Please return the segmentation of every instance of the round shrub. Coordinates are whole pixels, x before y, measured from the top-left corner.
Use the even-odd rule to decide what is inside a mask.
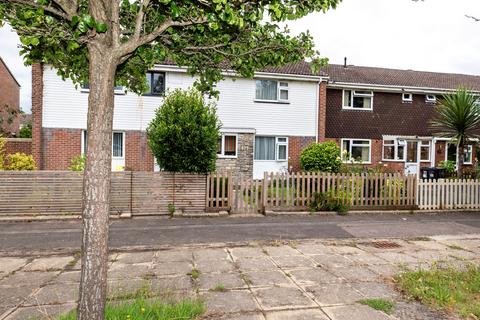
[[[155,116],[147,128],[148,142],[153,154],[162,170],[173,172],[200,173],[207,173],[215,170],[220,124],[217,117],[215,105],[205,103],[203,94],[196,90],[185,90],[176,89],[165,97],[163,105],[158,108]]]
[[[340,149],[335,142],[331,141],[329,142],[312,144],[302,151],[300,158],[301,165],[304,170],[309,171],[330,172],[335,173],[339,173],[342,163],[340,156]]]
[[[7,164],[5,167],[6,170],[18,171],[25,170],[34,170],[36,169],[35,162],[32,156],[24,153],[17,153],[13,154],[8,154],[6,158],[6,162]]]

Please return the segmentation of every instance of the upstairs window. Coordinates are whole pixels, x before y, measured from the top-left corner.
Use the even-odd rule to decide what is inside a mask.
[[[288,82],[271,80],[256,80],[255,100],[262,101],[284,102],[288,102],[289,98],[289,87]]]
[[[403,93],[402,96],[402,102],[412,102],[413,100],[413,94],[411,93]]]
[[[162,72],[150,71],[146,73],[146,77],[148,85],[148,89],[145,95],[162,95],[165,91],[165,73]]]
[[[269,137],[255,136],[255,144],[254,159],[257,160],[282,161],[288,161],[288,137]]]
[[[343,90],[343,108],[346,109],[371,110],[373,109],[373,91],[348,90]]]
[[[237,135],[230,135],[224,134],[219,138],[218,142],[217,155],[220,157],[236,157],[237,155]]]
[[[431,94],[427,94],[429,95],[426,95],[426,102],[429,103],[436,103],[436,95]]]
[[[124,87],[119,85],[118,86],[114,86],[114,93],[124,93]],[[84,92],[89,92],[89,83],[82,83],[81,86],[81,90]]]

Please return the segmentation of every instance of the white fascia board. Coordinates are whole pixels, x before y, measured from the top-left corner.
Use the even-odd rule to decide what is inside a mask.
[[[405,135],[382,135],[382,138],[385,140],[394,140],[398,139],[411,140],[431,140],[435,138],[431,136],[423,136]]]
[[[328,82],[328,88],[356,89],[380,90],[386,92],[400,92],[422,94],[442,94],[450,92],[455,92],[457,89],[446,89],[438,88],[418,87],[397,86],[389,85],[368,84],[358,83],[335,82]],[[475,93],[480,93],[480,91],[471,91]]]
[[[272,79],[276,79],[293,80],[302,81],[317,82],[328,81],[328,77],[318,76],[299,75],[293,74],[274,73],[264,72],[255,72],[254,77]],[[183,67],[168,65],[155,65],[151,70],[155,71],[178,72],[185,73],[187,72],[187,68]],[[230,77],[241,77],[234,71],[232,70],[222,71],[222,75]]]
[[[256,129],[254,128],[240,128],[226,127],[222,127],[220,130],[221,133],[249,133],[254,134],[256,133]]]

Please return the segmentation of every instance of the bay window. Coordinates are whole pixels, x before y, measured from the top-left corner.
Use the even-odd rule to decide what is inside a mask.
[[[343,90],[343,108],[346,109],[373,110],[373,91],[349,90]]]
[[[363,139],[342,139],[341,149],[342,153],[342,157],[344,162],[349,162],[349,161],[365,163],[371,163],[371,141]]]
[[[220,157],[225,157],[223,158],[232,157],[237,157],[237,135],[231,134],[223,134],[219,139],[218,143],[217,154]]]
[[[255,100],[264,101],[269,101],[288,102],[289,98],[289,89],[288,82],[271,80],[256,80]]]
[[[288,137],[277,137],[259,136],[255,136],[254,160],[281,161],[288,161]]]

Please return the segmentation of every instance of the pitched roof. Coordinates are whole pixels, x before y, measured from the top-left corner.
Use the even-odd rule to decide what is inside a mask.
[[[379,68],[375,67],[368,67],[348,65],[346,69],[343,65],[330,64],[321,70],[330,76],[330,81],[335,82],[388,86],[397,86],[411,88],[428,88],[435,89],[454,90],[463,87],[475,91],[480,91],[480,76],[461,74],[456,74],[420,71]]]
[[[4,65],[6,69],[9,73],[14,81],[17,83],[18,87],[22,87],[21,86],[11,71],[8,67],[7,65],[1,57],[0,58],[0,63],[2,63]]]

